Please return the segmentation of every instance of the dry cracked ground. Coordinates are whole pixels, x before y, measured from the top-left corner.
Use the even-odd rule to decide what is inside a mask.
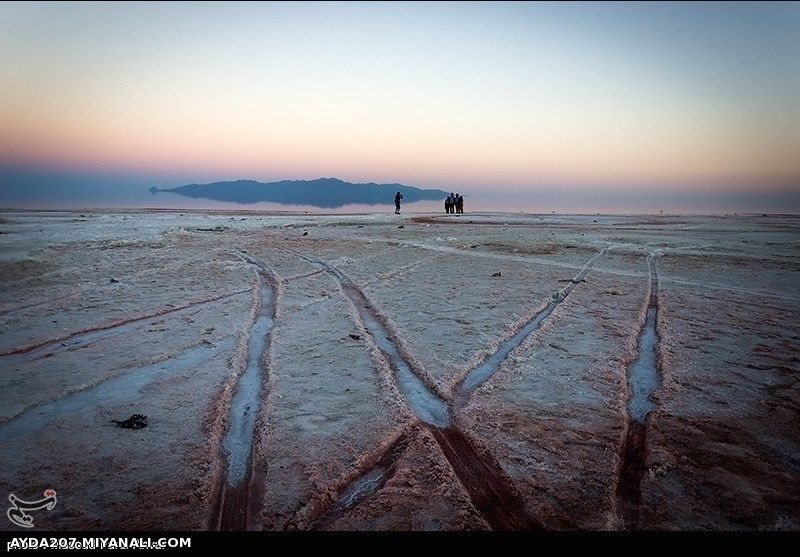
[[[55,508],[28,512],[38,529],[475,530],[602,529],[797,529],[800,525],[800,218],[772,216],[684,217],[611,217],[504,214],[442,215],[334,215],[126,211],[122,212],[0,212],[0,493],[34,501],[48,488],[58,492]],[[111,421],[146,414],[148,427],[128,430]],[[4,518],[2,529],[18,528]]]

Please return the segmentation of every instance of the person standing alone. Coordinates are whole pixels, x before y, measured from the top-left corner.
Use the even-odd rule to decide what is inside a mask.
[[[403,198],[403,194],[402,193],[398,191],[395,196],[394,200],[396,209],[395,208],[395,213],[398,214],[400,213],[401,203],[401,199]]]

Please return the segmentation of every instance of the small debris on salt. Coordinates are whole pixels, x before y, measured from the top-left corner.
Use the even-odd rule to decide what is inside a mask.
[[[139,414],[133,414],[127,419],[122,421],[114,420],[110,420],[114,423],[120,428],[133,429],[139,429],[147,427],[147,416]]]
[[[492,277],[500,277],[502,276],[500,271],[494,273],[493,272]]]

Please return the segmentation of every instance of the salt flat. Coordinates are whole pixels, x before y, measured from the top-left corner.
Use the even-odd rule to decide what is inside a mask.
[[[785,216],[573,216],[518,214],[366,214],[338,215],[147,211],[21,212],[0,212],[0,492],[35,500],[47,487],[58,491],[58,506],[35,514],[36,527],[58,529],[692,529],[798,529],[800,519],[800,218]],[[640,354],[648,309],[655,311],[652,410],[641,422],[629,413],[631,371]],[[252,418],[241,445],[225,443],[226,435],[242,415]],[[112,424],[135,413],[148,415],[148,428],[130,431]],[[247,464],[244,480],[230,472],[242,458]],[[248,399],[250,368],[259,389]]]

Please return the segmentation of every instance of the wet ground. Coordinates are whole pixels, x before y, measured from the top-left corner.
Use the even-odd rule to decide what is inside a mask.
[[[35,500],[48,487],[58,491],[57,507],[34,514],[36,527],[59,529],[499,529],[800,529],[800,220],[776,216],[682,217],[622,217],[497,214],[341,215],[98,211],[0,214],[0,491]],[[113,422],[137,413],[148,415],[148,428],[119,429]]]

